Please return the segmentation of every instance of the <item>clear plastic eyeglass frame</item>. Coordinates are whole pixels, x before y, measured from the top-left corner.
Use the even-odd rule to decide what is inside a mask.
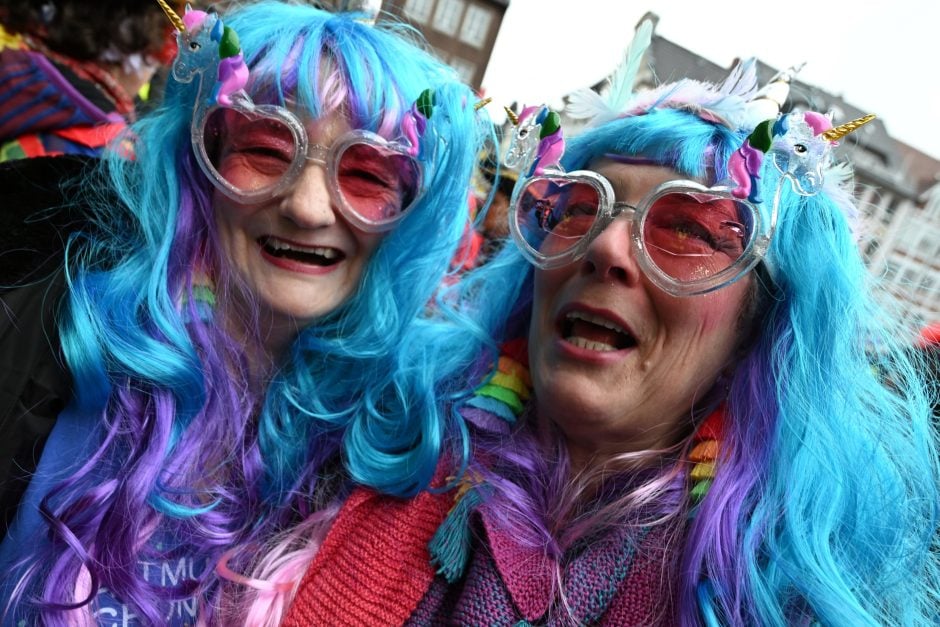
[[[397,142],[391,142],[375,133],[361,129],[348,132],[335,140],[329,147],[310,143],[304,125],[289,109],[275,105],[256,105],[246,96],[240,93],[234,95],[231,109],[250,120],[264,119],[280,123],[290,132],[295,149],[293,158],[285,171],[274,184],[254,190],[244,190],[235,186],[218,172],[212,163],[206,147],[205,136],[205,124],[213,113],[224,107],[216,106],[199,109],[193,119],[191,130],[192,143],[199,166],[217,189],[228,197],[240,203],[262,202],[287,192],[296,182],[308,161],[325,167],[331,195],[346,219],[359,229],[368,232],[380,232],[390,230],[407,214],[407,210],[418,202],[425,192],[425,173],[422,162],[410,155],[408,146]],[[408,158],[414,165],[418,179],[415,194],[410,204],[393,217],[385,220],[371,220],[363,216],[348,204],[341,190],[337,174],[339,161],[347,149],[358,144],[364,144]]]
[[[517,183],[510,204],[510,230],[513,238],[524,257],[539,269],[552,269],[574,262],[585,255],[592,241],[614,220],[622,216],[631,219],[631,246],[640,268],[657,287],[674,296],[690,296],[708,293],[729,285],[743,277],[763,259],[769,247],[777,219],[777,212],[783,179],[778,184],[769,216],[764,216],[758,207],[748,201],[734,198],[731,193],[731,187],[722,185],[709,187],[687,180],[668,181],[651,190],[635,207],[626,203],[615,202],[615,194],[608,180],[596,172],[585,170],[569,172],[553,170]],[[753,234],[744,251],[731,265],[715,274],[698,280],[683,282],[665,273],[652,259],[643,240],[645,221],[654,202],[665,195],[673,193],[706,194],[729,199],[752,210]],[[532,247],[523,235],[517,208],[525,190],[531,185],[543,180],[551,181],[560,179],[587,184],[597,190],[599,202],[598,213],[588,232],[572,247],[556,255],[547,255]]]

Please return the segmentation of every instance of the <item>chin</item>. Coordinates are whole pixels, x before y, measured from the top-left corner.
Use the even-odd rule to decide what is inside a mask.
[[[564,387],[554,386],[554,393],[536,394],[538,400],[539,416],[548,419],[564,431],[568,431],[567,425],[574,427],[589,425],[599,426],[607,422],[604,418],[605,410],[609,410],[610,405],[601,397],[585,394],[584,386],[578,386],[580,394],[576,393],[572,394]]]

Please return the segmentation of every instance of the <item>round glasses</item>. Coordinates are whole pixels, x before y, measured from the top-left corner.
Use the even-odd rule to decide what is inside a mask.
[[[655,285],[674,296],[689,296],[717,290],[739,279],[759,262],[769,247],[776,211],[766,220],[755,205],[732,196],[730,188],[718,187],[708,188],[692,181],[680,180],[668,181],[651,190],[636,206],[614,201],[614,192],[606,178],[592,171],[578,171],[570,173],[554,172],[530,178],[516,186],[511,202],[510,229],[523,255],[539,268],[548,269],[571,263],[585,254],[591,242],[618,216],[627,215],[631,220],[632,247],[640,268]]]
[[[328,147],[309,143],[305,128],[295,116],[282,107],[259,105],[248,112],[227,108],[217,108],[209,112],[201,126],[193,128],[193,141],[198,162],[217,189],[237,202],[246,203],[266,200],[285,192],[296,182],[308,160],[325,167],[332,197],[346,219],[361,230],[375,232],[388,230],[401,220],[422,194],[423,173],[420,163],[408,152],[408,148],[366,130],[355,130],[341,136]]]

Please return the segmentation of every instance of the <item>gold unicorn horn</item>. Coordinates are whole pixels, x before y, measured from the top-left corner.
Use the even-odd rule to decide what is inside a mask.
[[[157,0],[157,1],[175,28],[180,32],[186,32],[185,26],[182,20],[168,4],[165,0]]]
[[[492,97],[487,97],[477,102],[474,106],[474,110],[477,111],[487,106],[492,101]]]
[[[856,130],[876,118],[875,114],[869,114],[823,132],[821,136],[825,141],[833,142]]]
[[[508,107],[509,106],[504,106],[504,109],[508,117],[514,126],[518,126],[519,121],[518,117],[513,110]]]

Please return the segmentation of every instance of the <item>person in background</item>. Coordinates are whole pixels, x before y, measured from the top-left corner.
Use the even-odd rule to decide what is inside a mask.
[[[294,3],[256,2],[225,16],[191,9],[181,16],[166,7],[180,44],[162,106],[128,127],[132,155],[108,150],[71,202],[84,204],[88,222],[69,239],[63,269],[53,277],[3,293],[0,328],[0,443],[13,454],[0,479],[4,528],[0,538],[0,609],[3,625],[145,625],[246,624],[238,604],[224,605],[223,583],[238,591],[269,539],[300,520],[331,515],[356,483],[408,497],[428,486],[434,474],[452,416],[442,407],[438,380],[465,369],[449,341],[454,324],[431,318],[429,305],[445,279],[469,218],[466,200],[473,165],[492,127],[457,74],[391,26],[360,12],[334,14]]]
[[[283,624],[516,625],[930,625],[938,622],[938,554],[931,550],[939,519],[937,435],[923,381],[911,361],[906,330],[881,304],[879,287],[865,269],[853,233],[859,213],[852,195],[850,168],[833,162],[832,146],[866,119],[835,125],[829,117],[812,111],[783,112],[789,71],[758,91],[753,61],[741,64],[721,86],[684,80],[635,94],[630,89],[652,29],[645,23],[606,97],[582,92],[573,100],[571,114],[588,120],[585,130],[565,143],[556,114],[543,107],[525,107],[505,161],[521,171],[509,211],[513,245],[461,280],[459,301],[483,331],[464,340],[481,346],[480,367],[467,370],[472,399],[454,403],[470,434],[470,452],[454,450],[442,466],[440,487],[405,502],[360,487],[345,503],[310,564]]]
[[[515,172],[499,167],[492,154],[488,153],[479,163],[473,178],[471,192],[468,199],[472,206],[473,222],[466,235],[464,243],[454,264],[465,272],[481,265],[497,254],[509,235],[507,211],[514,184],[517,177]]]
[[[488,162],[481,165],[480,170],[482,177],[487,183],[492,193],[492,198],[480,227],[480,231],[484,239],[481,256],[484,261],[496,255],[509,235],[509,229],[508,210],[514,186],[518,178],[518,173],[511,169],[495,167]]]
[[[127,123],[135,120],[135,99],[160,66],[169,62],[176,50],[160,6],[152,1],[130,0],[39,0],[32,2],[17,0],[0,0],[0,25],[4,31],[0,45],[0,161],[59,154],[99,155],[107,143],[117,137]],[[174,2],[178,8],[185,3]]]

